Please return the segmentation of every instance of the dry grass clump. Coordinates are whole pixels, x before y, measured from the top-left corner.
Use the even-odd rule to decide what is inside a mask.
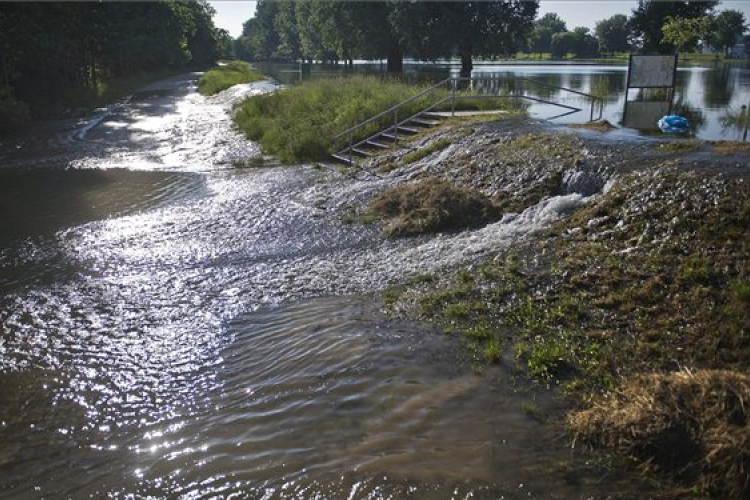
[[[683,371],[667,375],[653,374],[636,377],[602,402],[587,410],[571,414],[569,421],[578,438],[592,444],[613,448],[639,459],[682,484],[724,499],[750,499],[750,428],[748,424],[748,404],[750,400],[750,377],[735,372],[715,370],[693,372]]]
[[[607,132],[611,130],[617,129],[618,128],[606,119],[596,121],[579,124],[575,124],[569,125],[574,128],[586,129],[601,132]]]
[[[369,211],[374,215],[393,219],[384,230],[387,237],[403,236],[481,226],[499,218],[500,210],[481,192],[457,187],[447,182],[434,178],[427,178],[416,182],[398,186],[374,197],[369,204]]]

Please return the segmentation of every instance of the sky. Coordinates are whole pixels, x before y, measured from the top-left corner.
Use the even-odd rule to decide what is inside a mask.
[[[621,14],[630,15],[632,11],[637,5],[637,0],[540,0],[539,16],[549,12],[557,13],[566,23],[569,30],[579,26],[584,26],[593,29],[596,23],[615,14]],[[209,2],[217,11],[213,21],[219,27],[227,30],[234,39],[241,34],[243,23],[254,15],[256,1],[244,0],[210,0]],[[739,10],[745,14],[746,19],[750,22],[750,0],[725,0],[719,5],[719,10],[730,9]]]

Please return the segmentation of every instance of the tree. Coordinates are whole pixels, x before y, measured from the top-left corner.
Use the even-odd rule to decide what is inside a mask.
[[[637,39],[643,51],[648,52],[668,53],[673,52],[674,47],[667,43],[662,44],[663,34],[662,29],[668,17],[687,19],[703,17],[712,13],[719,0],[686,0],[674,1],[652,0],[639,0],[638,6],[629,19],[629,24],[633,37]]]
[[[609,18],[604,19],[596,23],[595,30],[595,35],[598,40],[601,51],[610,53],[619,52],[626,52],[630,50],[628,19],[624,14],[617,14]]]
[[[558,14],[554,13],[548,13],[535,21],[534,25],[539,28],[548,29],[552,34],[568,31],[565,21],[560,18]]]
[[[274,26],[278,35],[279,43],[277,47],[276,54],[279,59],[297,61],[301,56],[299,34],[297,26],[296,9],[294,0],[277,0],[278,8],[274,20]]]
[[[566,23],[555,13],[547,13],[535,22],[532,30],[529,36],[528,45],[530,51],[541,54],[551,52],[552,38],[556,33],[561,33],[567,31]]]
[[[396,31],[408,53],[420,59],[431,60],[458,54],[462,64],[461,74],[469,75],[473,67],[472,57],[476,55],[488,57],[510,54],[516,50],[531,30],[534,17],[538,8],[538,1],[508,0],[492,0],[483,2],[415,2],[397,1],[392,18]]]
[[[724,51],[725,55],[728,55],[729,49],[735,45],[741,38],[747,29],[746,21],[743,13],[735,10],[724,10],[716,16],[712,25],[707,34],[707,40],[711,45]]]
[[[589,29],[585,27],[577,27],[571,32],[564,32],[553,35],[551,51],[553,58],[564,58],[568,53],[572,53],[576,57],[582,58],[585,57],[596,57],[598,54],[599,45],[597,40],[589,33]]]
[[[247,37],[247,43],[252,59],[267,60],[272,58],[277,51],[279,44],[279,38],[278,33],[274,24],[277,11],[278,11],[278,2],[275,0],[259,0],[256,6],[256,10],[255,15],[251,21],[246,23],[243,26],[243,35]],[[247,35],[244,31],[247,30]]]
[[[684,51],[691,51],[695,50],[699,41],[705,39],[711,28],[713,21],[709,16],[686,19],[680,18],[675,18],[670,16],[666,18],[665,23],[662,29],[663,33],[662,44],[675,47],[677,52]]]

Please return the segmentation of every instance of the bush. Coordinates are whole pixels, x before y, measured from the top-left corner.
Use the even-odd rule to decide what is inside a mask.
[[[386,227],[385,232],[387,236],[403,236],[481,226],[499,218],[501,214],[499,209],[481,192],[456,187],[447,182],[432,178],[428,178],[417,182],[396,187],[373,198],[369,205],[369,210],[376,215],[393,219]]]
[[[0,89],[0,133],[5,134],[15,131],[27,125],[30,119],[30,114],[27,106],[23,103],[14,99],[7,91]]]
[[[233,61],[209,70],[202,75],[198,82],[198,86],[199,92],[203,95],[212,95],[238,84],[263,80],[264,76],[252,70],[252,67],[247,63],[240,61]]]

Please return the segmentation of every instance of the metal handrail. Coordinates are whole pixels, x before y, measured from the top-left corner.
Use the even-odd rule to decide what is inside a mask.
[[[449,77],[427,89],[403,101],[372,117],[367,120],[356,125],[339,134],[333,138],[334,142],[341,138],[374,121],[399,109],[405,105],[435,90],[453,79],[454,78]]]
[[[350,163],[352,158],[353,149],[369,141],[378,134],[355,143],[354,137],[357,130],[386,116],[392,114],[394,118],[392,127],[395,140],[398,140],[398,128],[419,115],[433,109],[444,102],[451,100],[451,111],[454,112],[456,100],[464,98],[475,98],[480,96],[456,96],[456,83],[466,81],[479,81],[484,80],[501,81],[505,80],[497,77],[449,77],[436,84],[370,118],[351,127],[337,135],[333,139],[335,145],[342,138],[348,136],[349,144],[343,151],[348,151]],[[452,91],[450,95],[441,99],[415,114],[407,118],[398,119],[398,110],[410,103],[442,87],[448,83],[452,84],[447,88]],[[514,81],[522,80],[546,87],[560,90],[583,96],[591,100],[590,121],[594,121],[594,105],[599,102],[599,120],[603,113],[604,99],[594,95],[564,87],[552,85],[525,77],[516,77]],[[528,99],[546,103],[568,109],[571,113],[566,113],[562,116],[572,113],[582,111],[582,109],[521,94],[517,92],[512,96],[495,96],[499,97],[511,97]]]
[[[604,104],[604,99],[598,96],[560,86],[551,85],[537,80],[525,77],[521,77],[520,79],[526,81],[542,86],[550,88],[564,91],[583,96],[591,99],[591,107],[590,120],[593,121],[594,104],[599,101],[599,120],[602,117]]]

